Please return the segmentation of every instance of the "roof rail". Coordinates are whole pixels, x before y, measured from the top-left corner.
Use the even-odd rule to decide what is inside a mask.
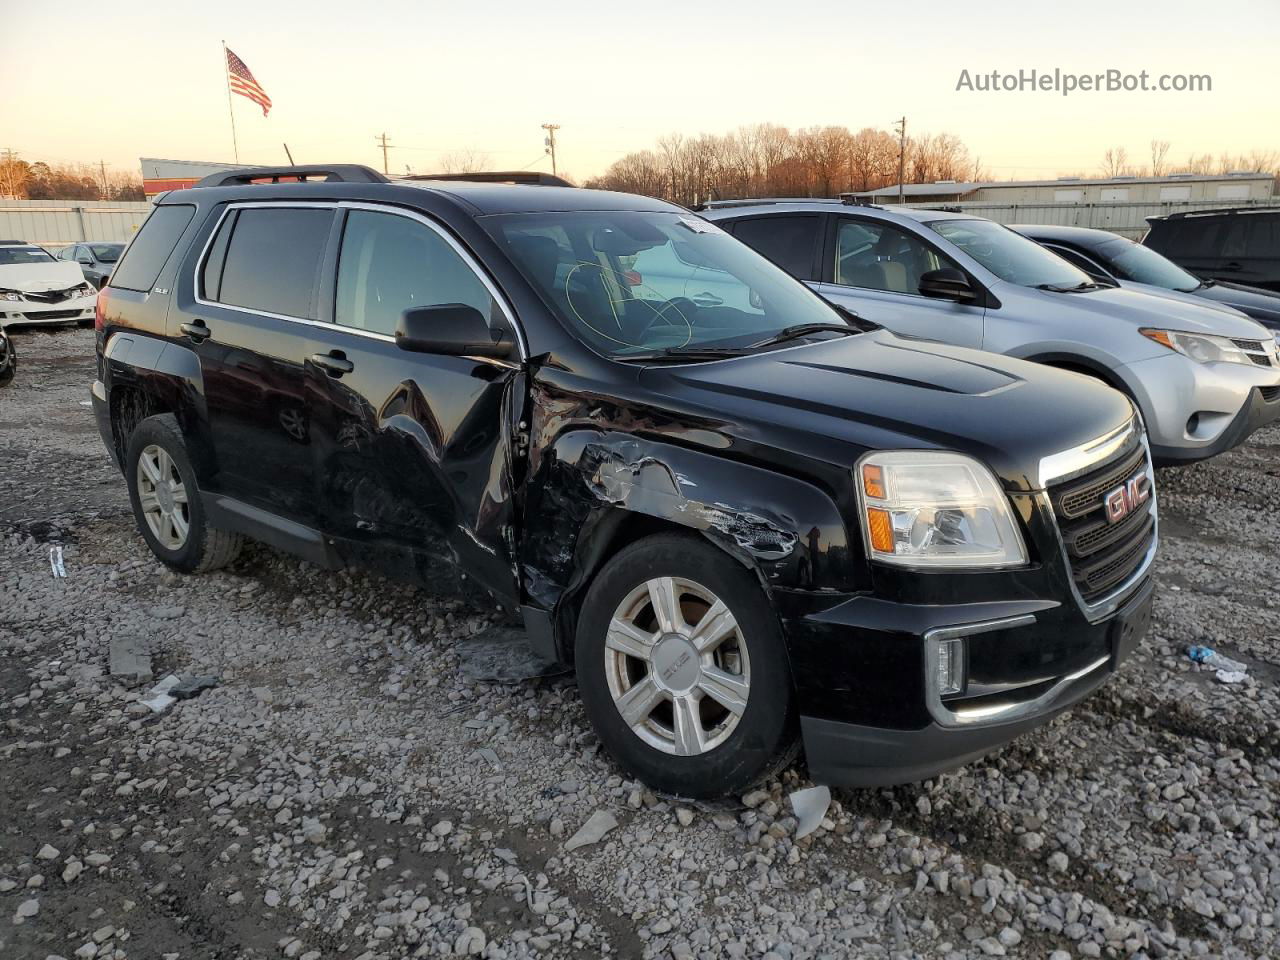
[[[387,177],[367,166],[352,164],[330,164],[280,167],[253,167],[224,171],[209,175],[196,182],[193,187],[213,187],[250,184],[263,181],[271,183],[320,181],[335,182],[380,183],[389,182]]]
[[[533,171],[498,171],[490,172],[427,174],[410,174],[396,178],[401,180],[424,181],[456,181],[534,185],[566,187],[574,187],[574,184],[556,175]]]
[[[1148,216],[1144,219],[1148,221],[1154,220],[1179,219],[1207,215],[1216,215],[1262,213],[1280,213],[1280,206],[1259,204],[1252,204],[1248,206],[1185,210],[1166,214]]]
[[[840,202],[845,205],[869,207],[883,209],[882,205],[873,203],[867,198],[858,194],[845,192],[839,195]]]

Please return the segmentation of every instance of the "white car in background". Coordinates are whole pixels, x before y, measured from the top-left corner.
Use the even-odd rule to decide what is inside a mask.
[[[97,290],[84,277],[78,263],[57,260],[42,248],[22,241],[0,241],[0,326],[13,326],[35,324],[91,322],[94,318]]]

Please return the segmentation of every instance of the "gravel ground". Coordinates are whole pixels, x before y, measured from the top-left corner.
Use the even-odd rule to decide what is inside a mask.
[[[134,531],[123,482],[108,460],[86,404],[93,366],[91,330],[18,333],[23,366],[0,402],[0,958],[397,958],[414,956],[718,958],[1196,956],[1267,957],[1280,954],[1276,797],[1280,792],[1280,598],[1280,428],[1209,464],[1159,474],[1164,530],[1154,630],[1119,676],[1069,714],[982,761],[928,783],[881,791],[839,791],[821,828],[800,840],[787,796],[808,783],[802,766],[735,803],[687,806],[622,778],[589,730],[569,678],[494,686],[461,677],[456,645],[488,624],[485,614],[364,573],[329,573],[262,547],[250,547],[230,570],[190,579],[166,572]],[[156,672],[217,674],[219,686],[155,716],[139,701],[150,685],[130,686],[108,676],[109,641],[129,637],[153,651]],[[1203,642],[1250,666],[1245,683],[1225,686],[1184,654]],[[593,844],[569,841],[586,824],[612,827]],[[62,544],[67,578],[51,576],[49,552]]]

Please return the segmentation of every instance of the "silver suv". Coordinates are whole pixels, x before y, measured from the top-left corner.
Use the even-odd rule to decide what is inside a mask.
[[[1134,399],[1145,419],[1153,456],[1161,465],[1206,459],[1239,444],[1256,429],[1280,417],[1280,355],[1271,333],[1256,322],[1215,309],[1095,283],[1076,267],[1028,239],[992,221],[952,212],[858,205],[838,200],[772,200],[715,202],[700,213],[808,283],[828,299],[905,336],[978,348],[1057,366],[1101,379]],[[704,291],[690,289],[694,301]]]

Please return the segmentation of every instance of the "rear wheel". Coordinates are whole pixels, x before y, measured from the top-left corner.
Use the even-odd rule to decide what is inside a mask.
[[[794,757],[798,741],[790,674],[777,618],[759,584],[742,566],[705,541],[679,534],[650,537],[626,548],[606,565],[586,595],[574,655],[584,706],[607,749],[627,771],[666,793],[701,798],[734,794],[777,771]]]
[[[183,572],[206,572],[229,564],[240,551],[242,539],[239,535],[210,527],[207,522],[196,481],[176,419],[170,413],[144,419],[130,435],[125,461],[125,473],[136,522],[141,533],[154,554],[167,565]]]

